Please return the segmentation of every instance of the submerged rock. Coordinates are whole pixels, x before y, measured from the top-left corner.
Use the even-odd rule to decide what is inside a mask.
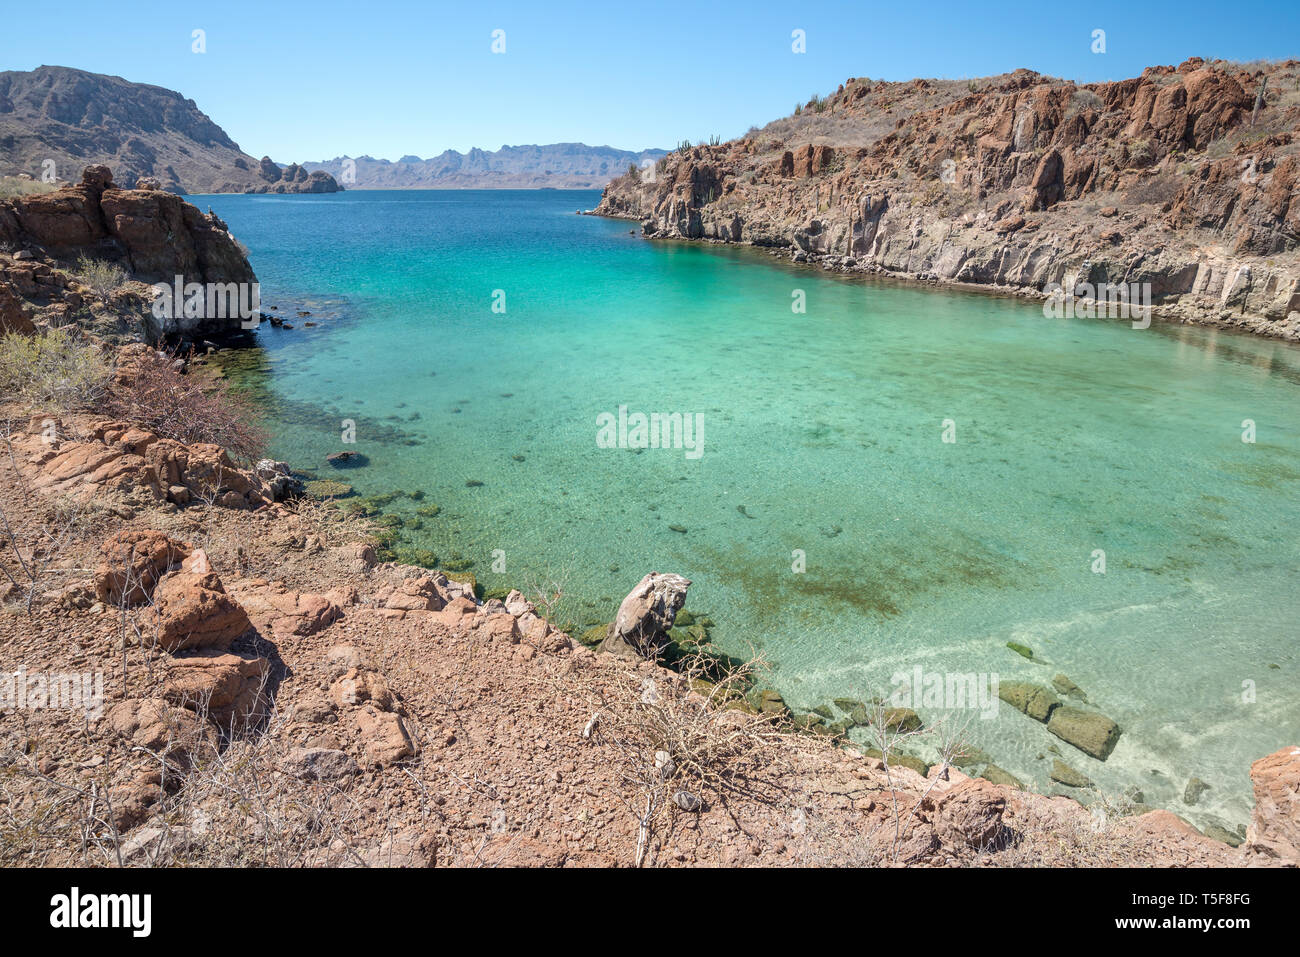
[[[1115,722],[1104,715],[1067,706],[1060,706],[1053,710],[1048,721],[1048,730],[1063,740],[1089,755],[1103,761],[1107,759],[1119,740],[1122,731]]]
[[[1041,722],[1047,722],[1055,709],[1061,705],[1059,698],[1046,688],[1026,682],[999,682],[998,697],[1025,714]]]
[[[1192,777],[1188,781],[1184,791],[1183,800],[1185,804],[1192,805],[1197,804],[1201,795],[1206,791],[1210,789],[1210,786],[1198,777]]]
[[[904,733],[908,733],[920,730],[923,725],[919,715],[913,710],[909,708],[890,708],[883,711],[883,725],[888,730]]]
[[[980,776],[985,779],[995,784],[1009,786],[1021,791],[1025,787],[1020,780],[995,764],[987,764]]]
[[[1055,759],[1050,774],[1051,780],[1073,788],[1088,788],[1092,786],[1092,782],[1087,777],[1059,759]]]
[[[310,497],[319,499],[344,498],[355,494],[352,486],[342,482],[326,479],[324,480],[308,480],[303,483],[304,493]]]
[[[784,716],[789,710],[781,694],[773,689],[759,689],[752,694],[751,703],[760,713]]]
[[[899,766],[909,768],[924,777],[928,774],[932,765],[914,756],[899,752],[894,752],[889,756],[888,764],[895,767]],[[863,752],[864,756],[884,761],[884,754],[877,748],[868,748]]]
[[[1053,687],[1062,695],[1087,703],[1087,695],[1069,678],[1063,674],[1058,674],[1052,678]]]
[[[1231,830],[1216,821],[1211,821],[1206,824],[1202,830],[1205,836],[1235,848],[1240,846],[1244,841],[1244,836],[1240,833]]]
[[[325,459],[329,465],[335,468],[349,468],[360,467],[368,464],[368,458],[361,453],[348,450],[329,454]]]
[[[960,768],[966,768],[990,764],[990,756],[981,749],[974,747],[966,747],[953,756],[950,763],[954,766]]]

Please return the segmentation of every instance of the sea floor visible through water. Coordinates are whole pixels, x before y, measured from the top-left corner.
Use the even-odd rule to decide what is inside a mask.
[[[401,548],[471,572],[488,589],[564,586],[559,618],[580,628],[609,621],[622,597],[648,570],[675,571],[692,580],[687,608],[714,619],[713,640],[734,656],[760,650],[772,665],[771,682],[796,710],[892,692],[897,674],[967,674],[1047,684],[1062,672],[1124,730],[1106,763],[1082,754],[1009,706],[947,714],[999,766],[1037,790],[1073,793],[1049,781],[1053,747],[1109,797],[1129,789],[1200,824],[1244,825],[1251,808],[1249,762],[1300,738],[1296,572],[1300,564],[1300,348],[1197,327],[1046,317],[1038,304],[836,276],[785,264],[753,249],[646,242],[622,222],[573,215],[596,204],[594,191],[428,191],[204,197],[250,249],[266,308],[274,304],[293,330],[262,324],[258,348],[232,357],[229,374],[265,404],[277,459],[370,496],[402,492],[384,510],[401,518]],[[702,427],[700,456],[681,448],[602,448],[598,417],[638,412],[679,413]],[[331,469],[325,456],[348,449],[366,456],[363,467]],[[1190,777],[1210,785],[1193,806],[1182,800]],[[1033,647],[1034,662],[1006,648],[1009,640]]]

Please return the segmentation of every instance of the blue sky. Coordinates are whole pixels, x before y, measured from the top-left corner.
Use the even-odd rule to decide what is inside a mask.
[[[43,63],[70,66],[176,89],[194,100],[248,152],[286,162],[365,154],[395,159],[402,154],[433,155],[445,149],[569,141],[638,149],[734,135],[790,112],[796,102],[832,90],[849,75],[898,80],[916,76],[973,77],[1024,67],[1083,82],[1125,78],[1154,63],[1176,63],[1192,55],[1244,60],[1300,57],[1300,0],[1258,0],[1248,3],[1172,2],[870,2],[819,3],[713,2],[417,2],[413,0],[176,3],[172,2],[90,3],[59,2],[57,18],[46,4],[9,2],[0,43],[0,69],[30,69]],[[505,30],[505,53],[491,52],[493,30]],[[806,53],[793,54],[791,33],[805,31]],[[1092,53],[1093,30],[1106,33],[1106,53]],[[191,52],[195,29],[205,30],[206,53]]]

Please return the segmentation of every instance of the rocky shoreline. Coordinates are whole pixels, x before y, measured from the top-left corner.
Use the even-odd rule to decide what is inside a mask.
[[[900,83],[852,79],[791,117],[727,143],[682,147],[651,168],[625,174],[607,187],[593,214],[639,221],[645,237],[707,241],[770,247],[794,261],[828,269],[1042,299],[1054,288],[1104,306],[1108,287],[1144,292],[1161,319],[1233,328],[1293,341],[1300,337],[1300,102],[1290,92],[1300,74],[1298,60],[1252,70],[1192,58],[1177,67],[1151,67],[1139,77],[1115,83],[1076,85],[1022,70],[952,89],[952,83],[922,80]]]
[[[376,866],[782,865],[787,866],[1274,865],[1300,862],[1300,749],[1285,748],[1253,765],[1257,807],[1248,832],[1204,834],[1172,813],[1147,808],[1132,794],[1120,807],[1033,794],[984,755],[944,745],[935,764],[910,754],[928,730],[916,710],[845,698],[796,715],[753,665],[721,655],[709,643],[710,620],[685,608],[689,580],[651,571],[631,591],[610,623],[575,637],[546,616],[547,595],[483,594],[470,574],[397,560],[382,508],[344,509],[327,488],[306,496],[286,463],[238,455],[233,445],[175,435],[176,417],[147,404],[159,382],[181,390],[192,369],[145,344],[144,283],[179,271],[212,282],[256,281],[246,255],[221,221],[160,190],[118,190],[107,168],[88,167],[79,186],[0,204],[0,316],[9,337],[66,336],[85,365],[108,361],[111,374],[95,401],[130,411],[123,416],[16,394],[0,405],[1,645],[9,674],[41,676],[42,696],[0,704],[0,765],[9,804],[0,828],[0,860],[13,864]],[[1104,760],[1122,731],[1060,674],[1052,687],[1006,684],[1001,699],[1086,755]],[[99,676],[102,699],[52,706],[48,691],[69,676]],[[88,253],[123,270],[108,289],[69,260]],[[189,423],[198,435],[231,434],[250,444],[239,420]],[[236,331],[229,320],[176,325],[181,338]],[[187,415],[222,414],[200,391],[185,391]],[[1068,787],[1087,788],[1086,777],[1060,759],[1053,776]],[[850,727],[866,728],[877,747],[847,741]]]
[[[686,580],[651,573],[630,594],[594,649],[558,630],[518,590],[490,599],[438,572],[378,559],[365,538],[294,502],[280,463],[241,469],[217,447],[179,446],[128,423],[79,416],[58,419],[49,443],[50,413],[39,413],[14,434],[0,494],[7,516],[23,513],[22,488],[36,491],[29,508],[69,498],[107,510],[83,547],[37,588],[35,617],[11,613],[0,619],[0,643],[33,673],[101,668],[110,674],[103,716],[85,736],[56,733],[70,716],[44,710],[27,714],[28,760],[6,750],[10,769],[29,776],[28,798],[39,802],[45,780],[104,782],[124,863],[202,861],[206,840],[216,855],[248,853],[209,829],[230,821],[208,778],[230,762],[259,762],[274,800],[323,800],[331,807],[374,805],[376,815],[354,821],[348,837],[277,850],[304,864],[470,864],[483,858],[517,865],[632,864],[634,853],[660,864],[959,864],[1125,863],[1150,865],[1275,864],[1297,860],[1294,793],[1300,761],[1291,747],[1255,764],[1257,811],[1245,841],[1228,832],[1207,837],[1171,813],[1137,806],[1110,810],[1104,824],[1075,800],[1027,793],[989,767],[979,779],[961,758],[932,765],[848,743],[833,723],[792,716],[777,693],[753,683],[750,692],[734,691],[727,676],[645,660],[702,624],[684,611]],[[690,732],[667,753],[656,736],[628,744],[648,704],[660,722],[669,696],[683,709],[675,719],[714,722],[728,740],[739,734],[760,748],[727,772],[729,784],[674,769],[663,795],[673,806],[646,848],[637,818],[617,811],[627,788],[627,749],[656,765],[688,761]],[[1071,707],[1038,689],[1005,686],[1002,699],[1049,726]],[[845,701],[835,706],[901,736],[920,730],[916,712]],[[774,817],[754,789],[770,779],[797,780],[808,795]],[[912,809],[900,842],[870,845],[892,832],[892,795]],[[1078,842],[1067,861],[1052,857],[1043,838]],[[151,767],[150,753],[165,756],[162,778]],[[136,663],[123,672],[111,663],[122,653]],[[736,813],[747,823],[739,834],[726,823]],[[1061,761],[1060,779],[1084,787]],[[6,742],[18,728],[2,718]]]

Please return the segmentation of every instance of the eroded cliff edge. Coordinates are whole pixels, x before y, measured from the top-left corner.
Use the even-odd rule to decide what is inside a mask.
[[[257,280],[243,247],[214,213],[205,213],[152,181],[133,189],[118,188],[108,167],[93,165],[84,169],[80,183],[44,193],[0,200],[0,331],[30,332],[36,327],[115,318],[127,340],[167,338],[189,340],[242,334],[245,320],[232,309],[186,311],[180,304],[161,320],[155,315],[153,284],[194,284],[235,291],[248,303],[254,299]],[[86,276],[78,276],[78,261],[108,264],[121,284],[96,292],[85,287]]]
[[[644,236],[742,243],[788,250],[793,259],[844,270],[1042,295],[1048,285],[1147,283],[1158,317],[1232,326],[1295,341],[1300,333],[1300,60],[1249,67],[1192,59],[1180,65],[1149,67],[1139,78],[1082,86],[1024,70],[979,81],[876,82],[851,78],[832,95],[800,106],[794,115],[725,143],[681,148],[652,167],[630,171],[607,186],[595,214],[640,220]]]

